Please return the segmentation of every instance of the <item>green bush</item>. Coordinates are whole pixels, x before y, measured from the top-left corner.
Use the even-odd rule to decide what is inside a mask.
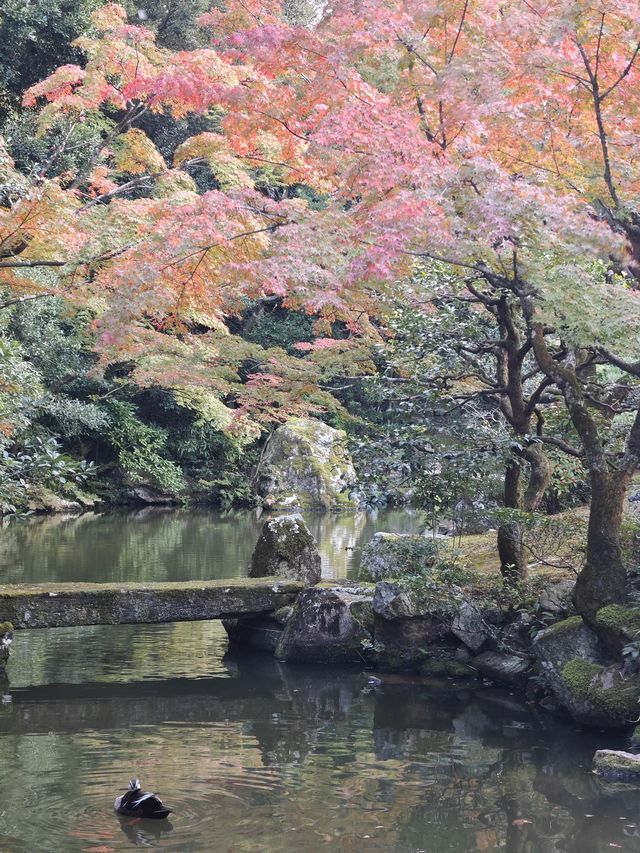
[[[118,451],[119,464],[134,482],[142,483],[149,481],[162,490],[178,496],[185,491],[185,483],[182,471],[178,465],[163,455],[167,442],[167,432],[159,427],[145,423],[139,418],[135,404],[111,400],[105,405],[110,416],[108,440]]]
[[[83,486],[88,478],[95,475],[95,466],[85,461],[75,461],[65,454],[54,437],[44,438],[37,436],[23,442],[21,449],[15,451],[3,450],[0,459],[0,516],[19,516],[24,514],[29,498],[30,490],[35,486],[43,486],[57,493],[64,493],[66,487],[72,484]]]

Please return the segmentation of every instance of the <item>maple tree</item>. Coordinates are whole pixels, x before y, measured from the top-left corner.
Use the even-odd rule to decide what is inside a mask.
[[[228,52],[275,68],[273,87],[252,92],[254,110],[242,116],[249,128],[266,117],[298,139],[306,140],[334,184],[333,193],[348,205],[358,238],[371,249],[351,267],[353,278],[384,279],[394,261],[401,268],[404,254],[446,260],[458,271],[466,289],[488,309],[517,313],[516,335],[524,335],[511,352],[520,358],[535,351],[541,390],[552,386],[562,393],[583,447],[566,449],[583,459],[590,473],[593,494],[586,565],[576,589],[579,608],[589,616],[603,603],[623,598],[624,579],[618,537],[625,488],[638,463],[636,427],[631,427],[624,452],[606,453],[597,420],[604,410],[614,417],[633,405],[633,390],[601,386],[586,369],[608,361],[635,377],[638,340],[626,333],[626,324],[638,320],[637,296],[622,280],[598,274],[597,259],[616,255],[623,268],[635,274],[638,250],[637,169],[633,153],[638,133],[638,57],[640,42],[635,4],[561,2],[547,3],[354,4],[337,4],[313,34],[282,27],[276,11],[243,4],[231,13],[212,12],[209,23],[225,30]],[[501,401],[512,408],[519,365],[500,339],[510,371],[497,383]],[[538,454],[539,437],[529,437],[531,409],[516,427],[524,435],[528,454]]]
[[[150,30],[128,24],[122,7],[109,3],[94,15],[95,33],[76,42],[87,58],[84,67],[65,65],[27,92],[24,103],[39,109],[41,129],[64,128],[53,161],[73,142],[76,127],[97,112],[105,119],[104,131],[75,174],[46,179],[43,169],[0,210],[0,281],[16,294],[55,290],[99,307],[96,332],[103,363],[133,358],[138,382],[150,383],[169,372],[175,385],[206,385],[234,398],[233,423],[251,413],[277,418],[299,406],[327,405],[321,378],[370,369],[363,343],[383,340],[378,327],[397,298],[421,311],[412,291],[398,282],[412,273],[416,259],[447,263],[454,272],[450,293],[494,317],[497,334],[486,343],[499,364],[492,393],[521,441],[519,454],[530,464],[533,508],[547,481],[548,464],[531,426],[545,393],[562,395],[583,446],[565,449],[585,460],[593,490],[588,562],[579,584],[584,612],[622,596],[623,571],[617,538],[624,489],[639,460],[633,428],[624,453],[605,457],[598,418],[606,410],[612,417],[633,405],[633,382],[598,382],[592,371],[607,362],[635,378],[639,344],[625,326],[638,316],[637,296],[624,273],[635,274],[638,254],[637,171],[639,27],[633,3],[538,2],[450,0],[442,4],[370,0],[333,3],[312,27],[290,22],[282,3],[245,1],[203,14],[198,23],[212,34],[212,48],[179,52],[159,48]],[[314,315],[318,340],[302,358],[259,351],[229,335],[225,322],[251,299],[273,298]],[[185,139],[166,159],[142,128],[146,116],[164,114],[179,118],[215,111],[220,126]],[[198,193],[192,171],[204,166],[213,177],[214,185]],[[519,504],[519,468],[513,467],[507,502]],[[348,340],[329,344],[335,323],[347,330]],[[255,361],[256,369],[242,385],[239,366]],[[47,282],[30,271],[49,268],[58,274]],[[313,204],[296,191],[302,185],[312,190]],[[520,563],[513,548],[504,565]]]
[[[125,357],[137,359],[138,380],[152,383],[169,369],[175,385],[207,384],[223,395],[239,391],[232,427],[251,429],[242,415],[248,408],[259,418],[282,417],[333,400],[317,387],[323,376],[353,368],[354,359],[339,360],[345,344],[334,346],[330,365],[320,342],[303,358],[288,357],[281,352],[265,353],[228,334],[224,319],[245,310],[248,300],[278,297],[290,308],[302,308],[317,316],[317,334],[330,332],[334,322],[350,323],[364,307],[364,298],[356,294],[340,294],[335,270],[325,268],[323,251],[312,238],[321,225],[301,219],[306,203],[295,198],[286,203],[273,201],[255,188],[265,172],[255,165],[277,168],[273,143],[266,133],[249,148],[243,139],[205,131],[176,146],[169,166],[147,134],[133,125],[147,114],[162,113],[176,117],[218,109],[233,97],[248,71],[227,65],[213,49],[176,53],[158,48],[151,31],[128,25],[122,8],[108,4],[93,16],[98,35],[77,40],[88,59],[84,68],[65,65],[26,93],[25,105],[38,106],[41,132],[55,125],[65,127],[60,146],[52,151],[48,165],[74,143],[74,131],[94,113],[106,114],[105,130],[76,173],[47,181],[42,168],[29,184],[16,174],[16,192],[1,212],[0,277],[15,293],[9,301],[48,293],[65,294],[99,309],[96,327],[104,363]],[[188,170],[207,166],[214,188],[199,194]],[[24,270],[59,269],[54,285]],[[246,362],[256,364],[246,383],[237,382],[237,369]],[[192,325],[208,328],[208,335],[189,335]],[[278,231],[288,227],[287,242],[278,239]],[[331,212],[325,213],[325,226],[331,231]],[[133,191],[147,190],[142,198],[130,197]],[[353,356],[366,367],[366,354]]]

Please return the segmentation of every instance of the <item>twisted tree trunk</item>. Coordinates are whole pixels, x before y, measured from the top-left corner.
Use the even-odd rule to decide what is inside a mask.
[[[523,447],[518,456],[529,464],[529,478],[523,494],[520,487],[522,464],[516,458],[508,465],[505,474],[504,503],[505,508],[519,509],[529,512],[534,512],[538,509],[551,480],[553,468],[542,446],[536,443]],[[517,521],[507,521],[499,525],[497,533],[497,544],[501,565],[501,572],[506,585],[512,585],[527,578],[527,562],[522,527]]]
[[[634,423],[627,437],[624,453],[617,457],[607,457],[597,423],[574,366],[556,361],[548,350],[542,325],[533,326],[534,351],[540,368],[555,381],[562,393],[573,424],[581,439],[584,449],[584,462],[588,470],[591,488],[591,500],[588,529],[586,561],[577,581],[574,593],[574,602],[577,610],[589,623],[594,624],[597,611],[608,604],[624,602],[626,591],[626,572],[621,553],[620,533],[627,487],[640,462],[640,408],[636,413]]]

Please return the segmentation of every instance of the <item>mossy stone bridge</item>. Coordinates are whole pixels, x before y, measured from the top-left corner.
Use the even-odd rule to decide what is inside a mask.
[[[304,587],[302,582],[273,577],[166,583],[107,583],[103,584],[63,583],[0,585],[0,623],[10,622],[14,630],[99,625],[157,623],[250,617],[275,611],[293,601]]]

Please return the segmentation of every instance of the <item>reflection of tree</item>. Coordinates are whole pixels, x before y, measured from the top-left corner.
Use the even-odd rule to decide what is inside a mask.
[[[88,581],[163,581],[244,576],[263,521],[255,512],[238,512],[223,514],[201,509],[186,510],[149,507],[140,510],[99,513],[89,512],[78,516],[58,515],[33,518],[21,524],[9,524],[2,532],[0,539],[0,555],[3,567],[3,582]],[[322,552],[324,576],[343,577],[356,575],[360,550],[379,529],[397,532],[415,532],[421,529],[420,516],[403,510],[391,510],[377,515],[316,513],[305,516]]]
[[[123,626],[121,653],[131,651],[124,681],[86,683],[87,674],[95,673],[91,660],[74,659],[69,668],[81,683],[34,686],[12,690],[12,701],[0,707],[0,763],[12,772],[0,780],[0,837],[19,839],[15,849],[41,849],[45,831],[53,849],[114,848],[128,842],[110,810],[111,801],[134,771],[176,811],[166,849],[236,851],[259,850],[317,853],[318,847],[332,851],[471,851],[504,849],[508,853],[601,853],[622,836],[624,824],[618,817],[638,814],[638,793],[604,793],[589,772],[575,769],[590,761],[596,742],[562,721],[538,722],[521,703],[506,693],[453,688],[450,684],[382,675],[382,685],[370,691],[364,674],[353,670],[281,665],[268,655],[225,656],[208,664],[226,677],[176,677],[187,658],[191,673],[207,674],[197,656],[210,654],[197,624],[186,624],[155,634]],[[27,823],[20,820],[23,799],[45,807],[45,814]],[[112,635],[102,635],[104,659],[116,653]],[[51,672],[65,675],[61,664]]]
[[[400,509],[366,513],[362,512],[350,514],[312,513],[305,514],[304,518],[318,544],[322,557],[322,566],[323,576],[329,578],[357,578],[361,550],[377,532],[382,531],[398,533],[420,533],[424,528],[423,515],[406,509]]]
[[[66,683],[85,681],[100,681],[113,682],[146,678],[197,677],[226,674],[228,668],[220,662],[227,646],[227,638],[220,621],[189,623],[175,623],[143,626],[139,625],[93,626],[20,632],[14,642],[8,672],[13,688],[27,684]]]
[[[88,513],[74,517],[34,519],[22,524],[12,524],[3,531],[2,542],[5,558],[4,566],[12,566],[3,576],[5,582],[84,581],[150,581],[200,579],[241,576],[245,573],[260,526],[254,513],[239,513],[223,515],[202,510],[168,510],[160,508],[148,508],[134,512]]]

